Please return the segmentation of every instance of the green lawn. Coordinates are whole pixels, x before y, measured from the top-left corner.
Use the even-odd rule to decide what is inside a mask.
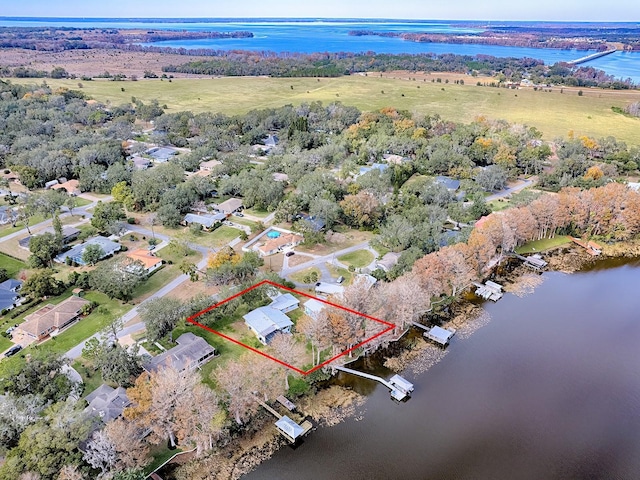
[[[437,114],[448,121],[469,122],[481,115],[491,119],[503,119],[513,123],[524,123],[535,127],[541,131],[546,139],[551,140],[558,136],[566,136],[569,130],[574,130],[575,134],[599,137],[613,136],[635,146],[640,143],[637,133],[640,120],[615,113],[611,106],[623,108],[628,104],[640,100],[640,92],[614,92],[606,90],[583,88],[583,96],[578,96],[577,90],[553,88],[551,92],[534,91],[529,89],[513,90],[476,86],[473,77],[459,75],[466,81],[463,85],[416,82],[403,79],[383,78],[372,74],[368,76],[357,75],[335,78],[289,78],[233,77],[210,79],[175,79],[171,82],[152,80],[125,83],[98,80],[84,83],[83,92],[102,102],[110,101],[113,105],[130,102],[132,95],[145,102],[155,99],[169,106],[168,113],[190,110],[194,112],[215,111],[227,114],[244,114],[250,110],[321,101],[325,104],[336,101],[355,106],[364,111],[376,110],[388,106],[423,114]],[[77,90],[77,80],[46,80],[54,88],[62,86]],[[32,79],[12,79],[17,83],[33,83]]]
[[[22,270],[27,268],[27,266],[24,262],[0,253],[0,267],[6,270],[9,277],[15,278],[18,273]]]
[[[11,234],[26,228],[23,222],[19,221],[14,228],[10,223],[2,226],[0,226],[0,238]],[[38,214],[31,217],[29,223],[29,227],[32,229],[33,226],[47,219],[42,215]]]
[[[244,209],[243,212],[249,215],[260,218],[264,218],[269,215],[270,212],[267,211],[254,208],[247,208],[249,209]]]
[[[12,346],[13,344],[9,339],[3,336],[0,336],[0,352],[2,352],[6,350]]]
[[[151,293],[155,292],[181,274],[177,265],[164,265],[163,267],[156,271],[149,277],[136,287],[133,293],[134,303],[138,303]]]
[[[103,383],[102,378],[100,372],[94,372],[83,363],[82,359],[73,362],[72,366],[81,376],[84,384],[83,397],[85,397],[89,394],[95,390]]]
[[[357,251],[349,253],[339,257],[338,258],[339,261],[348,265],[351,265],[356,268],[362,268],[368,266],[374,259],[373,254],[367,250],[357,250]]]
[[[320,278],[321,274],[320,270],[316,267],[312,267],[299,271],[288,276],[289,279],[295,282],[302,283],[315,283],[306,281],[305,277],[313,272],[316,272],[318,276],[318,280]]]
[[[526,244],[516,249],[516,252],[521,254],[530,253],[534,253],[543,251],[563,245],[571,242],[570,237],[561,235],[555,237],[551,239],[545,239],[533,241]]]
[[[152,447],[149,453],[153,457],[153,461],[144,469],[145,473],[148,474],[152,473],[166,461],[182,451],[182,450],[178,448],[171,450],[167,447],[165,442],[162,442],[160,445]]]
[[[346,269],[339,267],[337,267],[327,262],[326,266],[333,277],[337,279],[339,276],[343,276],[345,280],[344,279],[343,285],[348,285],[351,283],[353,276],[352,272],[350,272]]]

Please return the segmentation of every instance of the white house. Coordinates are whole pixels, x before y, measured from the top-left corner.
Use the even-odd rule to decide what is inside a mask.
[[[299,300],[294,296],[290,293],[286,293],[275,297],[269,307],[279,310],[283,313],[287,313],[296,309],[299,307]]]
[[[305,314],[315,319],[325,307],[324,303],[316,299],[310,299],[303,304]]]
[[[263,345],[267,345],[277,333],[290,333],[293,323],[286,314],[275,308],[268,306],[264,306],[256,309],[243,316],[247,326],[257,337]]]
[[[344,293],[345,288],[340,285],[323,282],[318,283],[315,288],[316,293],[328,295],[340,295]]]

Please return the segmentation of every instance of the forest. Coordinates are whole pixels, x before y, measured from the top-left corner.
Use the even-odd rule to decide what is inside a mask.
[[[0,168],[17,173],[22,184],[33,190],[58,177],[79,179],[81,191],[112,194],[114,201],[97,205],[91,224],[99,231],[119,231],[129,212],[153,212],[164,227],[177,227],[185,213],[211,203],[212,194],[241,196],[245,206],[275,212],[277,222],[292,223],[310,244],[326,242],[325,235],[314,231],[306,221],[296,219],[300,211],[324,219],[328,231],[339,227],[373,232],[376,249],[400,253],[399,263],[388,272],[373,271],[379,282],[371,288],[356,280],[333,302],[396,324],[395,330],[377,338],[370,351],[386,347],[414,321],[419,321],[434,304],[452,304],[473,279],[484,278],[506,254],[529,241],[564,234],[591,236],[610,242],[635,238],[640,232],[640,195],[624,185],[623,176],[637,174],[640,149],[615,140],[574,135],[547,144],[536,129],[480,117],[468,124],[457,124],[435,115],[416,115],[390,108],[365,113],[347,105],[314,103],[255,111],[232,117],[215,113],[166,113],[158,101],[145,104],[135,98],[125,105],[102,105],[68,89],[52,90],[46,85],[27,87],[0,81]],[[142,479],[153,449],[166,443],[194,448],[197,460],[177,470],[177,479],[207,478],[213,472],[197,465],[254,430],[260,399],[313,393],[331,373],[326,369],[303,378],[250,352],[222,362],[206,375],[197,370],[143,374],[138,354],[113,343],[108,334],[119,327],[113,324],[101,338],[88,343],[83,354],[103,381],[125,388],[131,404],[120,418],[98,425],[83,412],[84,403],[68,400],[74,389],[62,370],[64,360],[53,355],[35,355],[1,380],[5,394],[0,400],[0,445],[7,461],[0,467],[0,478],[76,480],[85,478]],[[348,314],[334,313],[298,321],[297,332],[315,354],[333,346],[348,347],[363,333],[374,334],[376,326]],[[198,272],[185,263],[184,271],[222,287],[224,294],[264,278],[284,281],[261,269],[263,263],[255,254],[224,251],[210,258],[206,271]],[[146,304],[140,313],[151,339],[168,344],[187,329],[185,318],[211,304],[209,298],[197,296],[188,300],[161,298]],[[509,179],[538,175],[540,190],[514,194],[507,209],[492,213],[485,195],[503,188]],[[68,281],[118,297],[112,280],[122,269],[112,260],[100,264],[92,273]],[[258,291],[202,319],[206,325],[217,326],[267,301],[266,291]],[[142,170],[133,169],[132,154],[145,155],[148,143],[188,149],[164,163]],[[61,199],[54,194],[30,192],[5,198],[25,212],[58,210]],[[45,256],[54,234],[32,248],[37,279],[29,289],[49,283],[51,258]],[[257,155],[255,147],[271,134],[280,140],[267,156]],[[204,160],[220,160],[209,176],[185,175],[197,171]],[[296,350],[286,339],[271,346],[286,355]],[[447,189],[438,176],[460,181],[460,189]],[[444,224],[460,228],[453,239],[445,235]],[[286,174],[286,182],[274,181],[274,173]]]

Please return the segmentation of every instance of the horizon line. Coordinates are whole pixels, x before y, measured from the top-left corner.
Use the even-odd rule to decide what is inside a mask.
[[[503,19],[425,18],[416,19],[404,18],[376,17],[324,17],[312,16],[280,17],[256,16],[242,17],[238,16],[216,17],[207,16],[197,17],[162,16],[158,17],[119,17],[89,16],[31,16],[9,15],[7,16],[0,16],[0,20],[14,20],[18,21],[37,20],[113,20],[123,21],[152,20],[177,20],[181,21],[206,20],[226,21],[245,20],[258,20],[285,21],[298,20],[307,22],[320,21],[349,21],[353,20],[378,21],[399,21],[413,23],[436,21],[441,22],[457,22],[480,23],[504,22],[576,24],[612,24],[616,23],[625,24],[633,24],[640,28],[640,22],[636,21],[614,20],[601,21],[597,20],[556,20],[534,19]]]

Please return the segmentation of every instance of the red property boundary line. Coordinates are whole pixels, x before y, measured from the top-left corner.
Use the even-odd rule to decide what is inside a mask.
[[[307,375],[325,366],[339,358],[359,348],[369,342],[390,331],[396,327],[396,325],[357,311],[316,297],[287,287],[268,280],[264,280],[207,308],[187,318],[187,322],[204,329],[225,339],[273,361],[302,375]],[[387,326],[388,328],[366,339],[341,353],[306,371],[298,368],[263,352],[202,324],[196,321],[197,318],[232,300],[237,298],[252,290],[265,284],[268,284],[277,288],[281,289],[319,301],[323,303]]]

